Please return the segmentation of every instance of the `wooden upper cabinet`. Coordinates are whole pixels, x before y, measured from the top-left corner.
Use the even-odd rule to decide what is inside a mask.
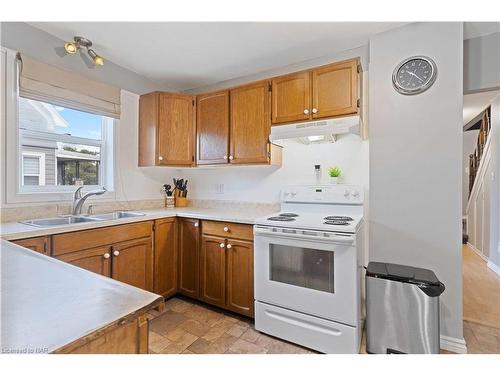
[[[98,247],[70,253],[58,256],[55,258],[62,261],[98,274],[109,277],[111,274],[111,246],[101,246],[103,247]]]
[[[306,120],[310,119],[311,103],[310,72],[306,71],[287,75],[275,78],[271,80],[272,90],[272,123],[275,124]]]
[[[220,91],[222,92],[211,93],[197,96],[197,155],[197,164],[224,164],[228,162],[229,132],[229,91]]]
[[[139,103],[139,149],[138,162],[139,166],[190,166],[194,164],[194,143],[195,131],[193,115],[194,97],[188,95],[154,92],[141,96]]]
[[[226,307],[229,309],[238,313],[252,317],[254,316],[254,259],[253,242],[227,239],[226,282],[227,286],[226,293]]]
[[[199,220],[195,219],[183,219],[178,219],[178,291],[185,295],[196,298],[199,296]]]
[[[46,255],[50,255],[50,238],[47,236],[43,236],[41,237],[36,237],[18,240],[12,241],[14,243],[21,246],[29,249]]]
[[[269,163],[269,151],[268,140],[270,132],[270,121],[271,123],[269,82],[266,80],[232,89],[230,92],[230,157],[230,163],[239,164]]]
[[[154,292],[167,297],[174,295],[177,290],[177,236],[176,231],[177,227],[175,218],[169,218],[165,219],[160,219],[155,221],[154,242]]]
[[[200,272],[200,298],[204,301],[221,307],[225,307],[225,292],[226,288],[225,281],[225,250],[226,250],[224,238],[203,235],[201,243]]]
[[[357,113],[358,109],[357,103],[358,97],[358,69],[359,59],[355,59],[347,61],[333,64],[312,70],[312,118],[322,118],[353,114]]]

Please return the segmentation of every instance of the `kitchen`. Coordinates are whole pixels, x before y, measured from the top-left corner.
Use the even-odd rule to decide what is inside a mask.
[[[413,353],[466,352],[461,307],[460,257],[452,250],[459,247],[459,212],[439,200],[427,201],[428,184],[407,174],[402,165],[422,171],[419,157],[441,131],[447,134],[443,155],[461,157],[452,124],[462,116],[462,71],[464,23],[392,23],[289,25],[288,36],[279,24],[106,23],[106,27],[86,22],[2,22],[2,127],[5,151],[2,157],[2,287],[2,348],[53,353],[270,354],[325,353]],[[237,33],[246,35],[233,64],[216,66],[211,77],[208,66],[223,63],[223,43],[211,45],[214,54],[198,54],[204,39],[181,44],[172,35],[188,31],[211,40]],[[139,38],[161,28],[172,51],[198,57],[200,61],[171,61],[167,72],[161,57],[137,64],[133,54],[148,56],[151,46],[139,44]],[[385,284],[402,290],[407,298],[420,288],[423,293],[416,293],[421,309],[380,311],[387,295],[373,298]],[[449,160],[435,154],[436,187],[459,197],[459,170],[447,173]],[[416,63],[425,65],[433,72],[418,92],[402,86],[404,68]],[[298,52],[302,43],[336,34],[334,47],[316,44],[306,56]],[[438,113],[443,128],[421,130],[407,128],[414,121],[420,125]],[[423,217],[431,209],[439,228],[425,225],[426,238],[413,223]],[[269,42],[246,52],[244,46],[260,36],[273,35]],[[36,302],[46,315],[33,320],[31,309],[18,299]],[[419,117],[398,128],[408,110],[408,100]],[[272,53],[272,43],[287,43],[290,55]],[[395,51],[405,37],[414,40],[418,46]],[[414,248],[428,241],[430,251],[415,257]],[[409,337],[399,326],[414,326],[419,334]],[[404,230],[395,234],[390,214]],[[413,198],[402,201],[401,192],[411,192]],[[129,38],[113,46],[121,32]],[[441,96],[449,97],[448,103],[437,103]],[[137,51],[130,51],[128,44],[137,45]],[[426,105],[429,113],[417,112]],[[304,26],[312,33],[304,37]]]

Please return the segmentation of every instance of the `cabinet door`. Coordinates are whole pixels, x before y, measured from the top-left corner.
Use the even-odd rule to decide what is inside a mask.
[[[244,86],[231,90],[230,97],[230,163],[240,164],[261,163],[268,163],[268,140],[270,132],[270,102],[269,81],[262,81],[256,83]]]
[[[200,298],[204,301],[208,303],[224,307],[225,303],[225,291],[226,287],[225,282],[225,262],[226,254],[225,239],[220,237],[206,236],[202,236],[201,246],[200,269]]]
[[[344,115],[353,114],[357,113],[358,85],[357,60],[350,60],[350,61],[334,64],[313,70],[312,75],[313,106],[312,111],[312,118],[320,118]]]
[[[49,242],[50,241],[49,237],[45,236],[41,237],[37,237],[31,238],[12,241],[14,243],[21,246],[29,249],[46,255],[50,255]]]
[[[197,96],[197,164],[224,164],[228,162],[229,132],[229,91],[220,92]]]
[[[252,317],[254,316],[254,260],[253,243],[249,241],[227,240],[227,248],[226,252],[227,256],[226,265],[227,272],[226,281],[227,288],[226,303],[227,308],[238,313]]]
[[[66,254],[54,257],[57,259],[73,265],[101,275],[109,277],[111,269],[111,250],[110,246],[103,246]]]
[[[178,279],[178,288],[179,292],[188,296],[196,298],[199,296],[199,220],[195,219],[180,219],[178,222],[178,260],[179,264],[178,269],[179,274]]]
[[[192,165],[194,162],[194,149],[193,100],[193,96],[162,93],[159,97],[158,145],[158,165]]]
[[[272,123],[276,124],[297,121],[309,120],[311,115],[310,88],[310,72],[308,71],[288,75],[276,78],[272,80]]]
[[[112,267],[111,274],[113,279],[147,290],[152,291],[153,287],[153,263],[152,240],[150,236],[142,239],[132,240],[116,244],[112,246]]]
[[[168,219],[156,220],[155,225],[154,240],[154,292],[167,297],[175,294],[177,290],[177,252],[176,229],[176,222],[174,217]]]

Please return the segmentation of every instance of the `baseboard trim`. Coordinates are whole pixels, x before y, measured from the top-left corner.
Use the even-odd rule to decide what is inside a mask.
[[[467,246],[468,246],[479,256],[480,256],[483,261],[488,262],[488,259],[482,252],[469,242],[468,241]]]
[[[440,335],[440,347],[441,349],[460,354],[466,354],[467,350],[466,343],[464,339],[459,339],[442,335]]]
[[[500,266],[499,266],[495,264],[489,260],[487,262],[487,267],[497,274],[499,277],[500,275]]]

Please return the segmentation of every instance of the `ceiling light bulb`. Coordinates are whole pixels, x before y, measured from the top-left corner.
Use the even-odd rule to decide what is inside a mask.
[[[95,65],[99,65],[100,66],[104,65],[104,59],[100,56],[96,54],[94,50],[90,49],[88,49],[88,53],[89,55],[92,59]]]
[[[64,46],[65,49],[68,54],[74,54],[76,53],[78,49],[77,45],[73,42],[66,42]]]

